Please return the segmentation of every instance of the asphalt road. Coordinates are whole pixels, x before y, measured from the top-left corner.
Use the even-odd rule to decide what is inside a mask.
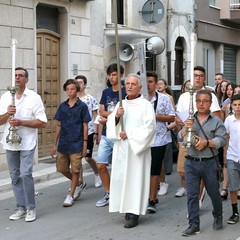
[[[168,194],[159,198],[159,203],[157,213],[152,215],[148,214],[140,217],[139,225],[135,228],[126,230],[123,226],[125,222],[124,214],[114,213],[108,213],[108,207],[96,208],[95,203],[103,194],[103,188],[94,188],[94,177],[91,170],[85,170],[85,180],[88,184],[87,188],[82,194],[80,198],[72,207],[66,208],[62,207],[62,204],[68,191],[69,183],[64,177],[36,184],[36,190],[39,194],[36,196],[37,206],[37,221],[30,223],[26,223],[23,219],[16,221],[7,220],[15,208],[15,203],[12,192],[0,193],[0,240],[76,240],[138,240],[142,239],[153,240],[162,240],[185,239],[180,233],[188,227],[186,204],[187,197],[178,198],[174,197],[176,190],[179,186],[179,175],[175,172],[166,177],[170,186]],[[195,240],[216,240],[240,240],[240,223],[233,225],[228,225],[226,222],[231,214],[231,204],[229,199],[223,202],[224,210],[224,229],[220,231],[213,231],[212,226],[213,218],[211,212],[212,208],[210,200],[208,196],[206,196],[201,212],[201,233],[191,238]]]

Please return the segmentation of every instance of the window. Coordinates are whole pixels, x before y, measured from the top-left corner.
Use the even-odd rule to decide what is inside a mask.
[[[39,4],[36,9],[37,15],[37,29],[47,29],[54,32],[59,33],[58,20],[58,12],[57,8],[51,6],[43,5]]]
[[[214,0],[209,0],[209,5],[215,6],[217,4],[215,2],[217,1]]]
[[[117,0],[117,19],[118,24],[122,24],[123,26],[124,22],[124,0]],[[114,15],[114,10],[113,8],[114,6],[112,1],[112,22],[114,22],[114,18],[113,13]],[[116,1],[116,0],[112,0],[115,1]]]

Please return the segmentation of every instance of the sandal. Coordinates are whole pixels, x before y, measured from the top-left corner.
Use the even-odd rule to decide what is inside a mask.
[[[220,192],[222,199],[222,200],[226,200],[228,196],[228,190],[226,189],[222,189],[221,194]]]

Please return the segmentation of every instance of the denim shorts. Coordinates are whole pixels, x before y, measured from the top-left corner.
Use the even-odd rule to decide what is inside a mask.
[[[228,178],[229,184],[229,191],[237,191],[239,190],[240,174],[240,163],[238,162],[232,161],[234,160],[227,159]]]
[[[115,140],[106,138],[106,136],[102,135],[101,138],[100,143],[98,149],[97,159],[96,162],[99,163],[103,163],[109,165],[111,160],[113,149],[114,141]]]

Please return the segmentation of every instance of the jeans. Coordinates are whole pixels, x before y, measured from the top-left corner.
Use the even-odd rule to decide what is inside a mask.
[[[216,160],[214,159],[199,162],[199,161],[192,160],[186,159],[184,166],[187,194],[188,215],[189,219],[189,225],[193,225],[198,226],[200,225],[199,212],[199,200],[200,182],[202,178],[207,192],[210,197],[212,202],[213,208],[212,215],[216,218],[222,215],[222,201],[219,190],[219,183],[217,179],[217,167]]]
[[[6,153],[9,171],[12,182],[12,188],[15,196],[17,207],[25,210],[26,209],[30,210],[35,209],[35,197],[34,180],[32,176],[33,164],[33,158],[35,150],[35,146],[32,150],[28,150],[14,151],[6,150]]]
[[[112,153],[113,152],[114,140],[112,139],[108,139],[106,136],[102,135],[101,138],[100,143],[98,149],[98,153],[96,162],[99,163],[104,163],[108,165],[110,164]]]

